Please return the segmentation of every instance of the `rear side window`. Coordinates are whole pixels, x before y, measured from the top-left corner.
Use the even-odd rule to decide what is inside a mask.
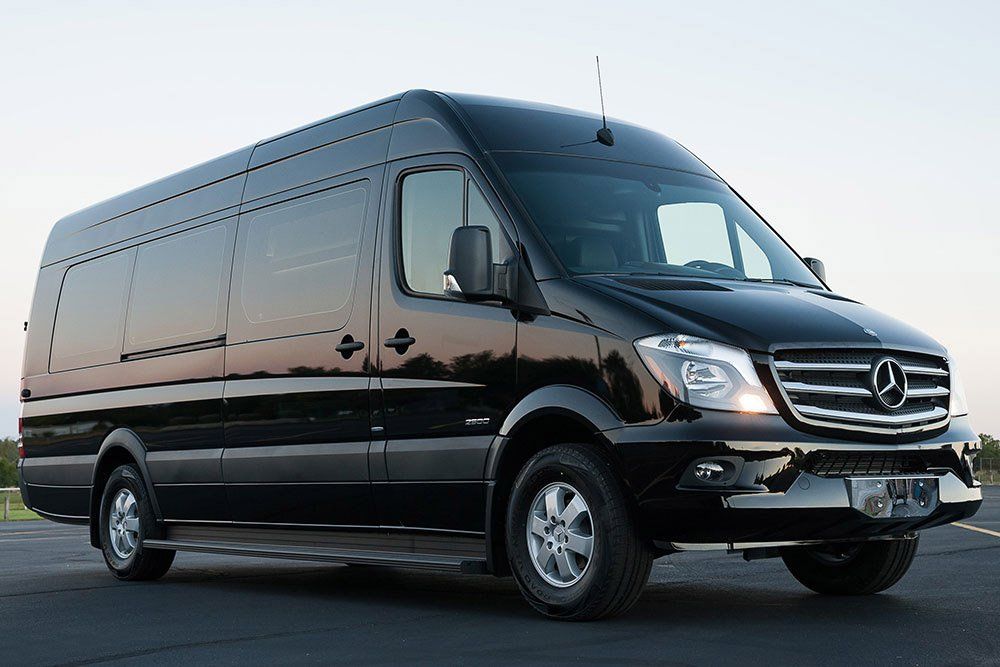
[[[241,221],[239,244],[243,253],[233,282],[239,308],[235,315],[242,320],[236,325],[244,335],[237,336],[242,340],[255,340],[270,337],[340,329],[346,324],[350,316],[360,246],[368,199],[368,183],[355,183],[310,197],[269,207]]]
[[[208,340],[223,335],[225,331],[225,307],[232,247],[229,241],[231,225],[217,224],[169,237],[140,246],[137,254],[127,319],[125,352],[130,352],[167,347]]]
[[[116,253],[71,267],[65,275],[57,307],[50,359],[50,372],[56,372],[120,361],[123,343],[123,334],[126,306],[135,253],[134,249]]]

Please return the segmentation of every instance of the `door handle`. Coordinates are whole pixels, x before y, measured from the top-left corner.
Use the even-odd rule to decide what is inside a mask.
[[[405,353],[409,347],[415,344],[415,338],[411,337],[405,328],[401,328],[396,333],[394,337],[386,339],[384,342],[385,347],[390,348],[394,348],[400,354]]]
[[[363,342],[359,341],[355,341],[351,335],[345,335],[340,344],[335,346],[335,350],[341,354],[346,359],[350,358],[354,352],[362,350],[365,346]]]

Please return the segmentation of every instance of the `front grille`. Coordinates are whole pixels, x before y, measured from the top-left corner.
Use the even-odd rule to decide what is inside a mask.
[[[819,452],[809,467],[810,471],[819,476],[827,477],[907,475],[926,472],[927,468],[922,458],[915,454],[892,452],[869,453],[855,452]]]
[[[949,405],[949,372],[944,358],[876,349],[868,350],[830,349],[826,350],[783,350],[776,352],[772,363],[775,376],[795,417],[806,424],[881,433],[898,433],[925,430],[947,422]],[[899,363],[905,373],[908,385],[905,401],[895,409],[886,408],[875,396],[870,378],[873,365],[887,356]]]

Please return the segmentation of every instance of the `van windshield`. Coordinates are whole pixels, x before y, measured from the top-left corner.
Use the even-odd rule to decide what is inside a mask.
[[[499,152],[493,154],[530,216],[570,274],[629,274],[683,276],[750,281],[791,283],[809,287],[822,287],[819,281],[785,242],[723,183],[707,177],[662,168],[596,159],[531,153]]]

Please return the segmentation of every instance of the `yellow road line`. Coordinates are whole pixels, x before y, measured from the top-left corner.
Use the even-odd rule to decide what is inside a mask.
[[[1000,532],[994,531],[976,526],[971,525],[959,522],[954,522],[952,525],[969,530],[977,532],[995,537],[1000,538]]]

